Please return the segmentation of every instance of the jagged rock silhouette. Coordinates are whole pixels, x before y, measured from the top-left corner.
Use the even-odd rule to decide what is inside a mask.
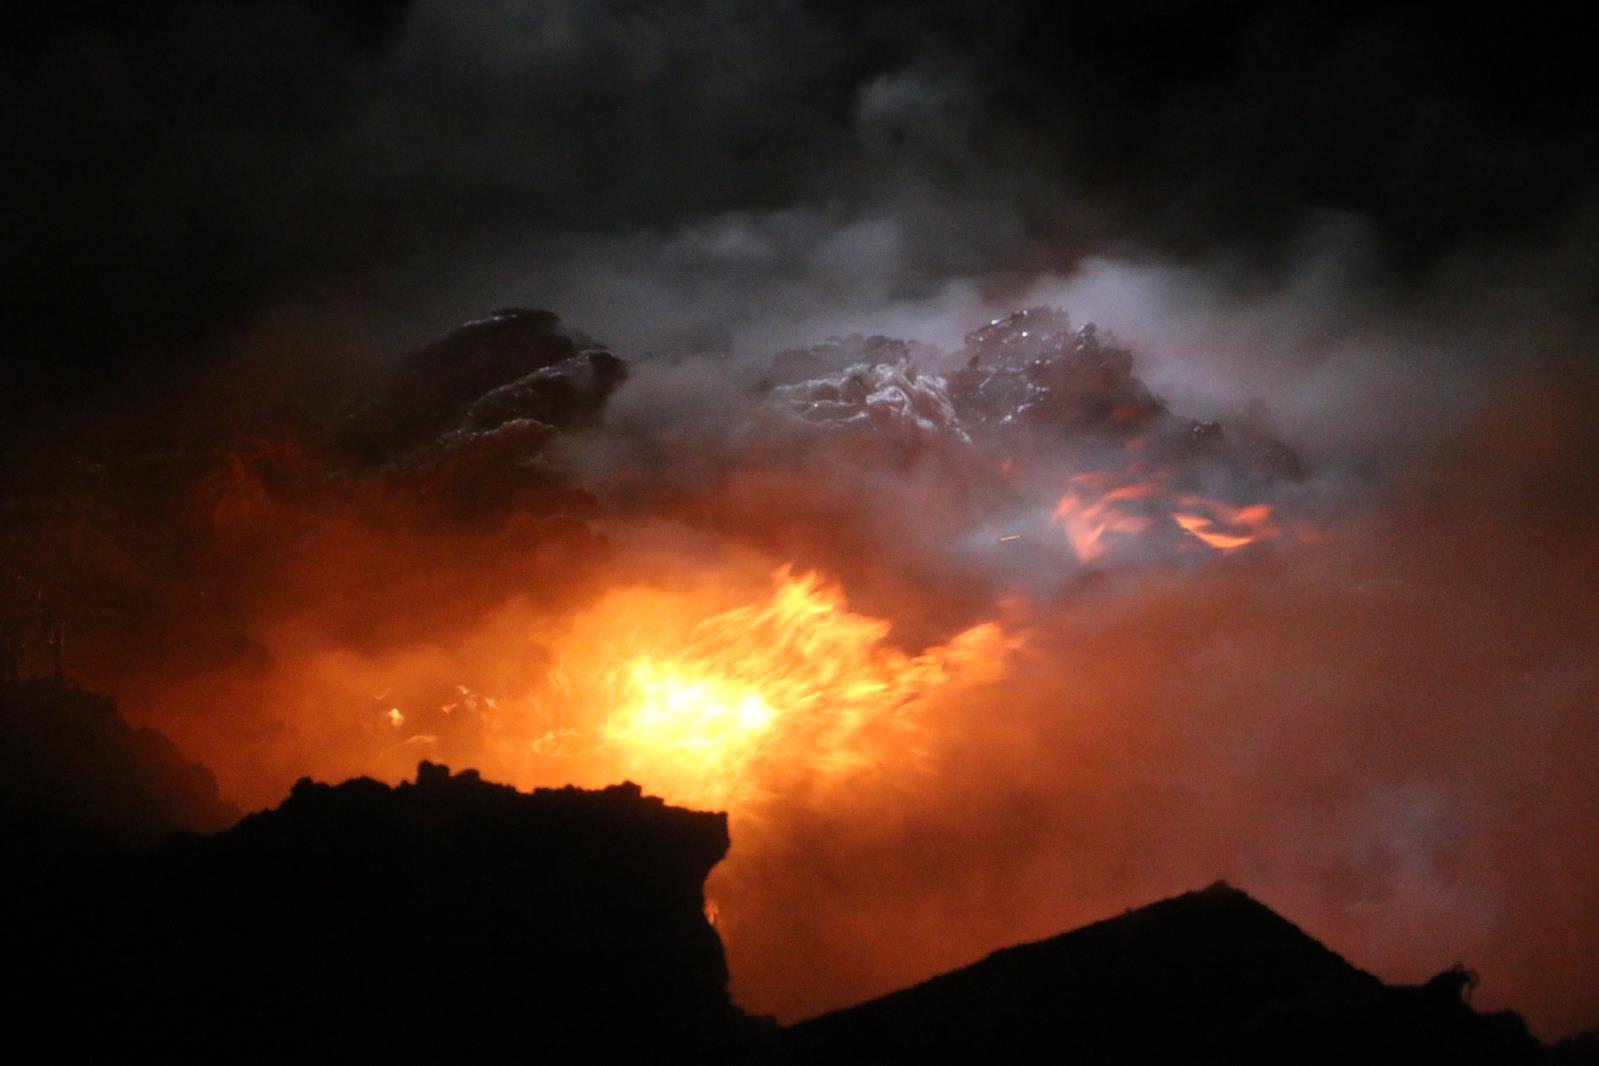
[[[241,811],[219,799],[217,781],[209,769],[184,757],[166,736],[152,729],[135,729],[121,718],[112,699],[86,690],[67,679],[49,676],[0,684],[0,850],[15,881],[102,860],[107,854],[147,847],[179,830],[213,831],[236,822]]]
[[[1039,942],[1003,949],[968,967],[872,1001],[806,1021],[787,1030],[767,1062],[967,1063],[972,1062],[1204,1063],[1510,1063],[1543,1061],[1544,1051],[1515,1013],[1480,1014],[1464,1002],[1457,986],[1394,987],[1358,969],[1241,890],[1219,883]]]
[[[54,678],[8,688],[7,853],[25,860],[0,887],[9,921],[1,948],[11,982],[0,1019],[18,1047],[36,1041],[61,1061],[507,1060],[548,1062],[907,1063],[1514,1063],[1599,1061],[1599,1042],[1586,1037],[1543,1048],[1514,1013],[1479,1014],[1463,997],[1475,975],[1457,967],[1418,987],[1392,987],[1349,963],[1242,891],[1220,883],[1040,942],[1013,947],[909,989],[786,1028],[744,1015],[730,1000],[723,945],[704,915],[704,879],[730,848],[726,815],[673,808],[628,783],[592,792],[573,788],[525,792],[423,761],[412,784],[298,782],[284,803],[207,837],[182,832],[143,852],[134,848],[154,832],[222,817],[210,777],[149,737],[136,744],[109,701]],[[48,776],[87,769],[110,774],[70,818],[26,822],[39,797],[82,798],[68,779],[52,794]],[[72,850],[39,851],[39,834],[69,837]],[[104,821],[117,795],[132,805],[123,823]],[[76,769],[57,758],[79,740]]]
[[[45,1026],[63,1058],[283,1061],[359,1057],[414,1061],[465,1054],[549,1061],[706,1059],[743,1031],[744,1020],[729,1001],[722,944],[704,916],[703,879],[729,848],[725,816],[670,808],[629,783],[594,792],[568,788],[524,793],[423,762],[414,783],[392,787],[364,778],[333,786],[302,780],[283,804],[211,837],[178,837],[135,861],[111,866],[27,902],[32,919],[9,954],[27,975],[13,1031]],[[93,1024],[59,1027],[72,1014]]]
[[[554,312],[511,308],[465,324],[409,356],[379,392],[345,419],[337,432],[343,446],[370,462],[390,462],[413,450],[449,442],[451,436],[481,434],[521,422],[531,422],[545,428],[567,426],[595,416],[628,372],[623,361],[585,336],[564,331]]]

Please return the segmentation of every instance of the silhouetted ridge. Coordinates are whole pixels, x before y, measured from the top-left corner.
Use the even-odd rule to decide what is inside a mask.
[[[98,862],[117,852],[147,846],[179,830],[211,831],[235,822],[241,812],[219,799],[216,778],[206,767],[186,759],[166,736],[152,729],[132,727],[120,717],[113,699],[85,690],[63,677],[42,677],[0,684],[0,853],[10,870],[9,880],[46,875],[56,867]]]
[[[720,941],[704,916],[703,880],[729,847],[725,815],[671,808],[629,783],[591,792],[572,788],[525,793],[423,762],[414,783],[392,787],[364,778],[333,786],[301,780],[284,803],[213,837],[174,839],[114,877],[64,892],[40,926],[48,931],[33,944],[33,1014],[41,1018],[81,1003],[94,1003],[95,1027],[67,1032],[62,1054],[114,1053],[119,1060],[158,1056],[202,1061],[320,1059],[350,1055],[412,1060],[461,1052],[540,1061],[592,1060],[611,1056],[704,1059],[740,1030]]]
[[[508,308],[463,325],[407,357],[377,395],[346,417],[337,434],[343,446],[370,463],[384,463],[431,445],[449,451],[462,445],[462,438],[528,426],[550,429],[578,425],[597,417],[609,395],[627,377],[626,363],[587,337],[562,330],[558,316],[549,311]]]
[[[775,1062],[1147,1062],[1498,1063],[1538,1061],[1543,1052],[1515,1014],[1478,1015],[1453,992],[1389,986],[1360,970],[1242,891],[1221,883],[1169,899],[1052,938],[997,951],[980,962],[879,999],[798,1024],[786,1031]]]

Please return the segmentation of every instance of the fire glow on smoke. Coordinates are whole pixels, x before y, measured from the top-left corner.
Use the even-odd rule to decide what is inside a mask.
[[[373,468],[351,470],[307,447],[243,450],[196,493],[200,546],[151,625],[75,634],[85,677],[215,770],[229,799],[273,805],[297,777],[407,779],[425,757],[521,787],[636,783],[674,803],[728,810],[734,846],[709,883],[742,1004],[791,1019],[890,990],[977,956],[1224,875],[1248,886],[1385,976],[1416,980],[1460,957],[1491,975],[1498,1001],[1530,1006],[1553,957],[1578,972],[1591,956],[1587,919],[1545,923],[1546,900],[1596,883],[1590,852],[1538,850],[1593,823],[1590,725],[1593,545],[1590,408],[1539,394],[1447,452],[1412,463],[1416,485],[1344,498],[1246,410],[1210,424],[1178,414],[1140,382],[1126,353],[1039,311],[984,328],[941,364],[886,341],[845,342],[772,362],[773,379],[711,387],[729,368],[641,362],[599,425],[552,436],[483,417]],[[1544,1016],[1581,1021],[1577,1001],[1546,994]],[[159,649],[129,647],[129,631],[160,638]],[[566,368],[581,396],[588,361]]]
[[[870,770],[904,772],[923,763],[938,703],[1004,677],[1021,638],[1014,622],[998,622],[1007,601],[1023,613],[1050,600],[1075,573],[1137,565],[1191,564],[1280,538],[1307,539],[1304,522],[1283,523],[1275,503],[1217,495],[1266,492],[1297,477],[1294,458],[1256,415],[1232,430],[1175,416],[1133,373],[1131,354],[1056,311],[1036,307],[990,323],[968,336],[968,348],[951,372],[926,371],[905,344],[880,338],[824,345],[774,359],[776,381],[751,389],[740,445],[715,449],[730,463],[731,481],[695,484],[696,506],[739,508],[699,519],[730,535],[798,539],[804,561],[778,543],[726,568],[673,551],[629,580],[611,575],[566,609],[492,629],[470,648],[430,648],[440,670],[453,669],[452,695],[431,709],[413,657],[388,672],[375,663],[377,699],[402,753],[466,757],[525,785],[630,778],[675,803],[730,809],[737,820],[769,800],[799,800]],[[871,614],[850,607],[845,586],[894,570],[900,560],[927,559],[932,584],[964,571],[986,584],[960,618],[919,601],[927,589],[878,598]],[[898,481],[913,470],[929,481],[857,491],[848,484],[851,470]],[[629,479],[659,459],[625,454],[612,471]],[[937,560],[945,544],[976,544],[969,558]],[[475,430],[462,436],[464,454],[495,435]],[[864,521],[859,552],[850,552],[843,534]],[[924,628],[909,638],[900,625],[919,616]],[[750,580],[756,567],[771,574],[766,590]]]
[[[602,777],[632,779],[672,803],[729,811],[740,820],[768,800],[813,793],[872,770],[914,768],[925,750],[930,703],[1004,678],[1025,630],[996,620],[984,621],[912,654],[893,643],[891,621],[850,611],[843,587],[815,572],[798,573],[787,563],[772,572],[766,597],[724,609],[709,592],[639,585],[613,589],[570,619],[530,673],[533,680],[491,693],[463,681],[437,712],[447,717],[465,706],[482,717],[485,742],[520,781],[539,783]],[[1085,486],[1104,485],[1106,474],[1078,477],[1053,514],[1081,562],[1098,559],[1116,537],[1140,534],[1157,525],[1156,509],[1171,505],[1158,479],[1113,489],[1084,506]],[[1279,535],[1269,504],[1236,507],[1202,497],[1182,497],[1165,521],[1191,535],[1192,543],[1222,555]],[[381,716],[408,740],[428,746],[437,740],[393,706]]]
[[[772,591],[764,600],[719,610],[696,594],[642,586],[614,589],[576,617],[553,647],[539,683],[526,693],[484,696],[463,683],[457,689],[487,712],[501,761],[524,766],[528,781],[584,778],[598,765],[675,803],[745,814],[749,807],[790,792],[807,792],[893,762],[900,770],[916,763],[929,722],[924,719],[933,696],[1003,679],[1023,635],[995,619],[980,623],[913,654],[891,642],[891,622],[850,611],[843,588],[814,572],[796,573],[786,564],[771,573]],[[1277,535],[1269,505],[1235,508],[1209,499],[1185,497],[1171,520],[1206,547],[1222,554]],[[1064,497],[1055,514],[1084,562],[1100,557],[1104,534],[1142,533],[1156,520],[1115,510],[1124,502],[1157,496],[1156,484],[1108,491],[1093,505],[1072,513],[1077,491]],[[399,730],[406,719],[392,707],[387,718]]]
[[[849,611],[842,590],[813,574],[795,574],[785,566],[774,573],[770,598],[695,620],[696,605],[685,597],[641,588],[612,592],[579,618],[557,650],[545,693],[527,705],[556,719],[532,744],[543,753],[574,760],[602,759],[672,802],[738,810],[744,803],[767,795],[802,777],[831,779],[871,769],[883,759],[913,756],[926,696],[944,687],[992,680],[1000,675],[1014,638],[993,621],[972,627],[913,656],[888,643],[889,622]]]

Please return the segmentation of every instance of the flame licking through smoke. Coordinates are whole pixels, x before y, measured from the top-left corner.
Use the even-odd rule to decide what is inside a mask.
[[[1183,529],[1210,547],[1223,552],[1235,550],[1257,541],[1274,538],[1280,534],[1272,519],[1272,507],[1265,503],[1236,508],[1216,500],[1189,496],[1179,502],[1187,510],[1173,513],[1173,520]]]
[[[1106,474],[1086,473],[1071,477],[1072,487],[1057,504],[1052,517],[1065,529],[1069,542],[1080,561],[1086,562],[1099,558],[1106,550],[1105,534],[1140,534],[1154,523],[1148,515],[1128,511],[1125,506],[1130,501],[1146,500],[1159,492],[1158,484],[1147,482],[1108,488]]]
[[[1078,560],[1087,563],[1103,557],[1116,537],[1143,534],[1167,520],[1200,544],[1225,554],[1258,542],[1275,539],[1282,533],[1273,520],[1273,506],[1262,503],[1238,507],[1207,497],[1188,494],[1177,499],[1174,510],[1168,510],[1169,488],[1161,476],[1120,484],[1106,473],[1092,472],[1072,476],[1069,490],[1061,497],[1052,514],[1052,520],[1062,527]]]
[[[642,589],[615,591],[575,626],[557,656],[551,679],[561,703],[570,709],[561,731],[544,733],[545,750],[588,761],[596,757],[674,803],[729,808],[770,793],[836,779],[915,754],[925,704],[934,693],[950,685],[976,683],[998,677],[1015,640],[997,623],[982,623],[914,656],[888,643],[889,622],[848,611],[842,591],[814,574],[794,574],[786,566],[775,573],[770,599],[692,619],[694,598]]]

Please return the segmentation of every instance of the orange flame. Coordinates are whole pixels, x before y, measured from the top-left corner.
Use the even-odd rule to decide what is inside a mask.
[[[1103,556],[1108,548],[1107,535],[1138,535],[1150,529],[1171,504],[1158,500],[1172,490],[1160,472],[1143,480],[1120,484],[1110,473],[1092,472],[1072,476],[1069,490],[1056,505],[1051,518],[1064,529],[1069,543],[1080,562],[1090,562]],[[1278,538],[1282,532],[1273,520],[1273,506],[1262,503],[1236,507],[1216,499],[1194,495],[1181,496],[1169,514],[1172,521],[1199,543],[1226,554],[1251,544]],[[1301,534],[1299,540],[1311,540],[1311,534]]]
[[[1182,498],[1180,505],[1189,509],[1172,515],[1179,526],[1208,546],[1221,552],[1230,552],[1259,541],[1276,538],[1280,534],[1272,519],[1272,507],[1265,503],[1236,508],[1222,502],[1203,497],[1191,496]]]
[[[1129,512],[1121,506],[1127,501],[1145,499],[1156,494],[1157,486],[1151,482],[1123,486],[1105,491],[1106,475],[1087,473],[1069,479],[1074,486],[1058,503],[1052,517],[1065,529],[1069,542],[1080,561],[1087,562],[1102,556],[1107,548],[1103,538],[1107,533],[1138,534],[1148,529],[1153,522],[1147,515]]]
[[[692,620],[694,597],[635,588],[612,593],[575,625],[557,652],[550,679],[555,722],[529,745],[540,754],[605,764],[672,802],[728,808],[787,787],[803,787],[880,766],[886,757],[915,757],[920,717],[932,695],[948,686],[998,678],[1015,640],[995,622],[975,626],[914,656],[888,643],[889,622],[848,611],[842,591],[813,573],[795,575],[785,566],[775,572],[770,599]]]

